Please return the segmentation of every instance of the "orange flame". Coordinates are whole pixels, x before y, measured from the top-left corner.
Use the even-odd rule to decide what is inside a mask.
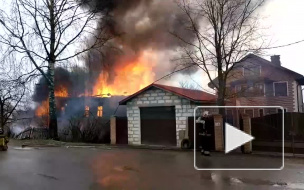
[[[54,94],[55,92],[55,97],[68,97],[68,91],[65,87],[61,86],[60,86],[55,90]]]
[[[119,95],[130,95],[152,83],[155,75],[153,71],[153,67],[156,63],[156,56],[151,52],[143,52],[135,61],[125,63],[118,67],[114,71],[116,76],[114,80],[111,84],[106,84],[109,77],[108,73],[101,72],[93,89],[93,94],[98,96]]]
[[[93,95],[98,96],[124,95],[128,95],[132,94],[141,89],[151,84],[154,80],[154,75],[153,68],[157,62],[157,58],[156,54],[152,51],[144,51],[138,58],[132,61],[126,62],[115,68],[115,76],[114,81],[110,84],[107,83],[110,74],[104,72],[100,73],[96,83],[93,88]],[[49,101],[45,99],[36,110],[36,116],[44,116],[48,114],[49,108]],[[58,86],[60,87],[56,87],[55,97],[69,97],[68,90],[62,86]],[[87,96],[92,94],[86,93],[79,96]]]
[[[39,117],[45,116],[48,115],[49,109],[49,103],[48,99],[44,101],[37,107],[37,109],[35,111],[35,115]]]
[[[49,99],[48,99],[44,101],[36,108],[35,113],[36,116],[40,117],[48,115],[49,111]],[[61,86],[60,86],[58,87],[57,87],[54,93],[55,95],[55,97],[68,97],[68,91],[65,87]]]

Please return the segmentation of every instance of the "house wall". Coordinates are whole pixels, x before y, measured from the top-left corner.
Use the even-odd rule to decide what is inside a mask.
[[[228,77],[227,83],[227,87],[231,87],[236,94],[235,82],[239,80],[240,81],[244,81],[239,84],[246,84],[251,83],[256,81],[264,84],[264,90],[265,94],[261,96],[243,97],[237,94],[235,98],[231,100],[232,104],[235,104],[239,106],[281,106],[287,109],[288,112],[295,112],[302,111],[302,109],[299,110],[298,107],[302,107],[302,91],[297,92],[297,83],[293,74],[283,70],[270,65],[264,64],[260,64],[259,62],[249,61],[250,62],[245,62],[239,65],[239,68],[236,68]],[[261,67],[261,75],[255,77],[247,78],[243,76],[243,70],[242,66],[253,65]],[[280,82],[286,81],[288,88],[288,96],[274,96],[274,82]],[[265,110],[265,113],[272,113],[274,110]],[[267,77],[267,81],[263,80]]]
[[[188,117],[192,117],[194,114],[194,108],[200,104],[191,103],[189,100],[180,97],[172,93],[161,90],[157,88],[152,88],[144,92],[127,102],[128,131],[128,144],[135,145],[141,145],[141,136],[140,107],[167,106],[175,106],[176,122],[176,132],[177,146],[180,147],[181,139],[179,139],[179,131],[187,129],[187,121]],[[217,109],[205,109],[212,113],[217,113]]]

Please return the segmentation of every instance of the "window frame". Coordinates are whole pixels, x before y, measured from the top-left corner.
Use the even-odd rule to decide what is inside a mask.
[[[61,109],[61,114],[64,115],[65,115],[65,106],[62,106]]]
[[[262,72],[262,66],[260,65],[256,66],[259,67],[259,75],[257,76],[261,76]],[[242,68],[243,72],[242,75],[243,73],[243,77],[249,77],[245,75],[245,67],[247,66],[243,66]],[[251,76],[256,76],[254,75],[248,75]]]
[[[85,117],[89,117],[90,115],[90,107],[89,106],[85,106],[85,114],[84,112]],[[88,108],[88,109],[87,110],[87,108]]]
[[[289,95],[289,91],[288,90],[289,86],[288,85],[288,81],[275,81],[277,82],[273,82],[273,96],[276,97],[288,97]],[[276,96],[275,89],[275,84],[277,83],[286,83],[286,96]]]
[[[241,96],[245,93],[252,93],[256,96],[260,97],[263,96],[265,97],[266,95],[266,87],[265,83],[259,82],[255,83],[253,83],[252,88],[252,90],[250,89],[251,87],[248,86],[248,84],[239,84],[235,85],[235,89],[234,90],[236,95],[240,97],[241,94]],[[255,94],[256,86],[257,84],[261,85],[263,88],[262,94],[257,94],[257,95]],[[247,86],[246,87],[244,91],[245,92],[242,92],[242,88],[243,86]],[[240,91],[238,91],[238,89],[240,86]],[[240,92],[242,93],[239,93]]]
[[[248,85],[246,84],[237,84],[239,85],[235,85],[235,93],[237,97],[242,97],[244,93],[245,93],[248,88]],[[245,92],[242,92],[243,88],[241,87],[243,87],[246,86],[245,90],[243,91]],[[238,87],[240,87],[240,91],[237,90]]]
[[[97,117],[103,117],[103,106],[98,106],[97,109],[97,115],[96,113]],[[99,109],[100,108],[102,109]]]
[[[257,86],[257,85],[261,85],[263,89],[262,92],[263,90],[262,94],[257,94],[260,96],[265,96],[265,83],[257,82],[258,83],[254,83],[254,88],[258,87]]]

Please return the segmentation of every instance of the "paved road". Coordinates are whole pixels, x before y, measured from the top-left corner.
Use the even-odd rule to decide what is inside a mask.
[[[27,148],[23,149],[11,146],[8,152],[0,152],[0,189],[7,190],[15,189],[42,190],[54,189],[59,190],[65,190],[70,189],[77,190],[122,189],[217,189],[304,189],[304,159],[285,159],[285,169],[281,171],[196,171],[193,167],[193,152],[162,151],[150,150],[120,149],[72,148],[59,147],[61,148]],[[266,158],[264,162],[273,162],[273,158]],[[211,159],[211,157],[201,159]]]

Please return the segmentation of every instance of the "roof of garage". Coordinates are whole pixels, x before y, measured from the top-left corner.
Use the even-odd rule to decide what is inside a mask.
[[[148,90],[153,87],[169,92],[170,92],[176,95],[194,102],[211,103],[215,103],[216,101],[217,96],[214,95],[203,91],[197,90],[188,89],[175,87],[171,86],[162,85],[158,84],[152,84],[131,95],[119,102],[120,105],[126,105],[127,102],[133,98],[137,96],[147,90]]]

